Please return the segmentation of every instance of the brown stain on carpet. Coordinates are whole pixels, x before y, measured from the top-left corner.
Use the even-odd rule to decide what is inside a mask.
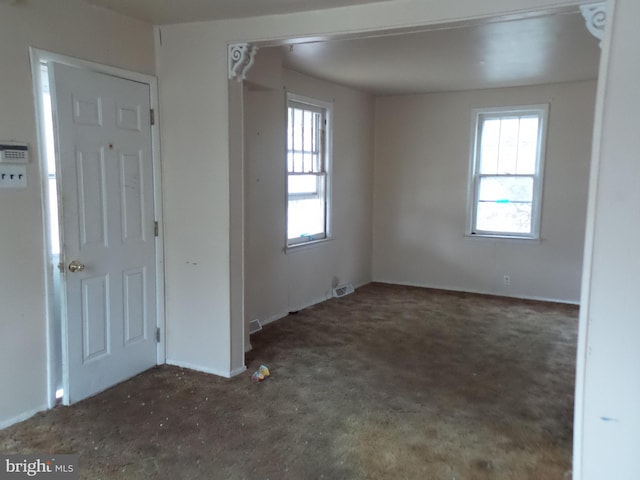
[[[253,351],[247,355],[248,372],[230,380],[168,366],[150,370],[99,395],[70,407],[58,407],[0,432],[0,453],[80,453],[81,478],[98,479],[178,478],[237,479],[306,479],[563,480],[569,477],[571,461],[573,390],[578,307],[406,287],[371,284],[344,298],[325,302],[265,327],[252,337]],[[262,363],[267,364],[273,375],[259,385],[250,383],[250,374]]]

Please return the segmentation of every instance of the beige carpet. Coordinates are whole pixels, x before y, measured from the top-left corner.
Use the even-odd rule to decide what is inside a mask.
[[[81,479],[313,479],[562,480],[570,478],[577,307],[405,287],[371,284],[344,298],[329,301],[278,321],[252,337],[253,351],[247,355],[248,372],[230,380],[172,367],[156,368],[71,408],[60,407],[0,432],[0,453],[80,453]],[[252,384],[249,376],[263,362],[273,374],[262,383]]]

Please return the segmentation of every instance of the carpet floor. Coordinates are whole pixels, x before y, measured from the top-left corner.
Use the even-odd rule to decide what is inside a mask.
[[[344,298],[327,301],[271,324],[252,336],[253,350],[247,354],[248,371],[230,380],[170,366],[157,367],[72,407],[59,407],[0,431],[0,453],[72,453],[80,455],[80,479],[308,479],[561,480],[570,479],[574,380],[578,308],[573,306],[370,283]],[[268,366],[272,375],[259,384],[250,382],[251,375],[262,363]]]

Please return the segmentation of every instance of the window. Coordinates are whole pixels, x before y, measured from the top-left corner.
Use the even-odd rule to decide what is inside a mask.
[[[470,194],[470,226],[469,231],[470,235],[535,239],[539,238],[543,161],[548,105],[474,110],[475,121]]]
[[[288,108],[287,153],[287,247],[329,238],[329,194],[328,143],[329,122],[328,115],[329,107],[321,102],[289,94],[287,98]]]

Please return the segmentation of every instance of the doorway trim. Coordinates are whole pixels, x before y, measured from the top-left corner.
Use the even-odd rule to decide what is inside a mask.
[[[29,50],[32,76],[38,144],[38,161],[40,176],[41,205],[44,235],[43,254],[45,277],[47,365],[47,407],[52,408],[56,403],[56,392],[55,363],[63,360],[55,356],[55,341],[56,343],[54,292],[53,266],[50,256],[50,224],[48,204],[49,198],[46,151],[46,134],[44,124],[44,114],[41,98],[41,62],[54,62],[100,73],[148,85],[150,90],[150,104],[155,113],[155,118],[151,130],[153,177],[153,195],[155,219],[158,223],[158,235],[155,239],[156,289],[156,325],[160,330],[160,340],[157,345],[156,364],[164,364],[166,360],[166,327],[165,304],[164,252],[162,185],[158,113],[158,82],[155,76],[132,71],[30,47]],[[61,303],[61,315],[66,315],[66,301],[63,296]]]

